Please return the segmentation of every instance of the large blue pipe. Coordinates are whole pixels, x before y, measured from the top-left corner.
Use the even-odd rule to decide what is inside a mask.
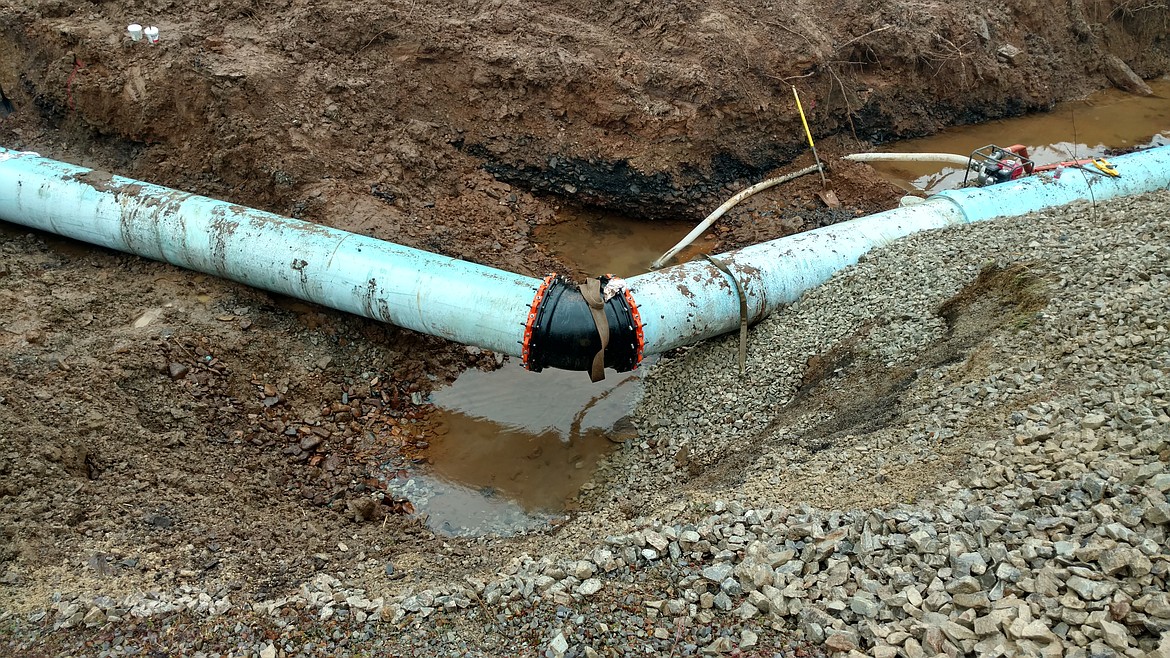
[[[943,191],[916,205],[899,208],[751,246],[720,256],[746,293],[750,321],[755,322],[778,307],[796,300],[807,290],[826,281],[834,272],[854,263],[868,250],[919,231],[997,218],[1021,215],[1082,200],[1098,201],[1156,190],[1170,186],[1170,145],[1119,156],[1110,160],[1120,175],[1112,178],[1090,166],[1084,169],[1066,168],[1061,175],[1040,174],[986,187]],[[704,261],[692,262],[629,279],[642,314],[646,353],[660,352],[735,330],[739,324],[739,301],[733,284],[724,273]]]
[[[0,148],[0,219],[219,276],[440,337],[523,358],[528,368],[557,367],[586,370],[601,344],[585,295],[559,278],[535,279],[233,204]],[[736,282],[709,262],[692,262],[628,279],[627,289],[604,303],[612,351],[629,350],[605,363],[622,371],[636,366],[643,357],[735,330],[741,322],[736,283],[743,288],[751,322],[794,300],[873,248],[922,230],[1027,213],[1080,200],[1101,200],[1163,188],[1170,184],[1170,147],[1160,147],[1112,159],[1121,176],[1114,178],[1088,170],[1065,169],[1063,176],[1037,175],[991,187],[942,192],[915,206],[903,207],[720,255]]]
[[[426,333],[508,354],[518,354],[526,315],[540,280],[250,208],[26,154],[0,149],[0,219],[180,266]]]

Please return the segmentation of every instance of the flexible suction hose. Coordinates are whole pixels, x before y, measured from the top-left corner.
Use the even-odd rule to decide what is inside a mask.
[[[704,232],[726,212],[745,199],[761,191],[782,183],[790,181],[821,169],[820,165],[814,165],[790,174],[766,180],[746,188],[729,199],[714,211],[674,246],[651,264],[651,269],[659,269],[680,251],[688,246]]]
[[[970,161],[970,156],[946,153],[889,153],[872,152],[854,154],[843,156],[843,159],[861,162],[938,162],[955,165],[963,168],[967,167]]]

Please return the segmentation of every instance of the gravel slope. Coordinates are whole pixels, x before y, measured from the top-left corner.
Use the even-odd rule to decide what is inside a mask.
[[[554,533],[518,540],[478,541],[460,548],[499,556],[499,570],[447,582],[375,583],[356,574],[322,574],[278,600],[242,601],[225,592],[176,591],[112,600],[93,592],[59,593],[45,613],[0,613],[0,645],[14,655],[117,655],[114,646],[185,654],[322,655],[792,655],[854,651],[873,656],[1002,655],[1170,657],[1170,599],[1166,593],[1170,430],[1165,372],[1169,369],[1170,193],[1155,194],[914,236],[875,253],[752,330],[747,377],[735,373],[735,340],[711,341],[663,361],[646,378],[646,395],[634,418],[642,434],[612,457],[581,497],[586,510]]]

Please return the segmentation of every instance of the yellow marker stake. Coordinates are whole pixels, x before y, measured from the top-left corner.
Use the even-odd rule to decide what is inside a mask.
[[[823,186],[827,186],[827,181],[822,167],[819,158],[801,103],[796,87],[792,84],[792,89],[795,100],[810,147],[814,155],[822,181]]]

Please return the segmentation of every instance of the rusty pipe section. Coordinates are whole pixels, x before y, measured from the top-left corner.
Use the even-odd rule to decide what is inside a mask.
[[[550,367],[586,371],[605,343],[604,365],[620,371],[634,369],[644,357],[735,330],[741,325],[741,289],[749,323],[796,299],[873,248],[918,231],[1027,213],[1080,200],[1101,200],[1164,188],[1170,181],[1170,145],[1111,159],[1119,177],[1097,174],[1087,168],[1066,170],[1063,176],[1040,174],[983,188],[942,192],[923,202],[719,255],[726,272],[707,262],[692,262],[628,279],[603,278],[604,300],[595,315],[578,287],[556,274],[541,280],[110,174],[0,148],[0,219],[192,269],[451,340],[519,357],[530,371]],[[598,327],[602,314],[609,327]]]

